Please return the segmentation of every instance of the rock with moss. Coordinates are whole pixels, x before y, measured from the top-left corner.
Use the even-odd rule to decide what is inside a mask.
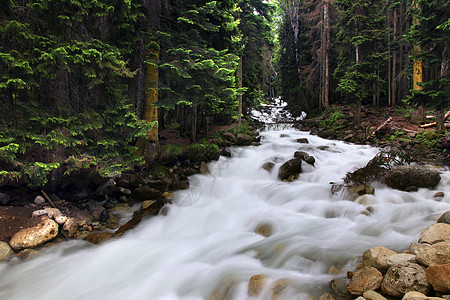
[[[426,188],[433,188],[440,182],[441,178],[439,172],[433,169],[421,166],[401,166],[387,173],[385,180],[386,184],[390,187],[396,189],[404,191],[411,187]]]

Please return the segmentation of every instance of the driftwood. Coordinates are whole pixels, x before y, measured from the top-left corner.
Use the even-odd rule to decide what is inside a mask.
[[[376,134],[377,132],[383,128],[392,121],[392,117],[389,117],[388,119],[373,131],[370,135],[371,136]]]
[[[41,190],[41,192],[44,196],[46,200],[50,203],[52,207],[56,208],[55,204],[54,204],[47,194],[46,195],[45,191]]]
[[[419,127],[423,128],[426,128],[436,126],[437,122],[432,122],[430,123],[424,124]],[[445,114],[444,119],[445,122],[449,117],[450,115],[450,111],[449,111]]]

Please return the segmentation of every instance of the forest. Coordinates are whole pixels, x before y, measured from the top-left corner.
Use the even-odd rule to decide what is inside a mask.
[[[247,118],[251,109],[263,102],[278,96],[288,103],[293,112],[315,114],[337,104],[349,104],[355,106],[355,121],[358,126],[361,106],[425,106],[437,111],[437,130],[445,130],[443,123],[445,111],[449,108],[450,82],[448,71],[450,52],[450,3],[443,0],[386,0],[382,1],[366,0],[227,0],[219,1],[197,0],[7,0],[0,3],[0,183],[23,180],[30,186],[43,186],[54,170],[63,169],[66,174],[84,168],[95,168],[101,176],[112,176],[152,161],[159,155],[158,131],[176,123],[182,136],[189,137],[191,142],[199,142],[212,124],[230,124]]]

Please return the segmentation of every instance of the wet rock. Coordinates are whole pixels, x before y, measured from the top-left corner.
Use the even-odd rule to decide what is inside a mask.
[[[10,202],[11,198],[8,194],[4,193],[0,193],[0,204],[2,205],[6,205]]]
[[[386,258],[386,262],[389,267],[391,266],[398,265],[406,265],[410,263],[417,263],[416,256],[412,254],[400,253],[402,254],[396,254],[389,256]]]
[[[386,300],[386,298],[380,294],[372,290],[368,290],[363,293],[363,298],[367,300]]]
[[[79,223],[76,219],[72,218],[68,218],[64,224],[63,226],[62,233],[65,236],[69,238],[70,238],[74,237],[77,232],[78,228],[78,223]]]
[[[373,187],[365,185],[366,184],[359,184],[359,185],[349,188],[349,197],[351,201],[353,201],[357,199],[359,197],[365,195],[373,195],[375,191]]]
[[[450,211],[446,211],[443,215],[441,215],[437,221],[437,223],[443,223],[450,224]]]
[[[337,295],[338,295],[338,298],[349,298],[350,296],[347,290],[347,279],[345,278],[334,278],[334,279],[330,281],[329,285],[332,291]]]
[[[436,292],[449,293],[450,293],[450,264],[445,264],[441,265],[438,265],[432,266],[426,269],[426,276],[433,288]]]
[[[450,242],[450,224],[442,223],[436,223],[425,229],[419,240],[419,243],[424,243],[433,244],[441,242]]]
[[[209,173],[209,170],[206,162],[202,161],[200,167],[200,174],[204,174],[204,175]]]
[[[387,257],[388,257],[397,253],[385,247],[381,246],[379,246],[366,250],[363,254],[363,265],[366,266],[370,266],[375,268],[382,272],[385,272],[388,268],[389,267],[386,261]]]
[[[115,215],[110,213],[109,216],[109,217],[105,224],[107,228],[112,229],[118,229],[120,226],[120,219],[116,216]]]
[[[104,206],[98,204],[92,201],[91,201],[86,204],[86,207],[90,212],[94,220],[98,220],[101,222],[103,222],[107,220],[108,215],[107,211]]]
[[[272,291],[272,300],[280,299],[281,296],[286,289],[290,284],[290,281],[286,279],[279,279],[273,284]]]
[[[148,208],[148,207],[156,202],[156,200],[147,200],[143,202],[142,201],[140,208],[140,210],[144,210]]]
[[[352,277],[347,287],[347,291],[353,296],[361,296],[366,291],[371,290],[375,290],[379,288],[383,280],[383,276],[380,271],[373,267],[363,267],[355,272]]]
[[[436,200],[440,201],[444,196],[444,192],[438,192],[434,194],[433,198]]]
[[[402,300],[412,300],[424,298],[428,298],[427,297],[425,294],[418,292],[412,291],[407,293],[403,296]]]
[[[82,200],[87,199],[89,195],[87,191],[83,188],[81,191],[73,195],[72,198],[73,201],[78,202]]]
[[[421,166],[401,166],[389,172],[386,176],[385,181],[388,186],[395,189],[401,190],[405,190],[410,187],[429,188],[433,188],[439,183],[441,178],[438,171],[428,168]]]
[[[286,134],[282,134],[281,133],[280,138],[287,138],[291,136],[287,134]]]
[[[329,294],[327,293],[322,294],[319,298],[319,300],[335,300],[335,298]]]
[[[18,253],[18,257],[23,260],[26,260],[35,256],[39,254],[39,251],[38,251],[34,249],[24,249]]]
[[[89,242],[93,244],[100,244],[112,239],[114,236],[114,234],[112,233],[104,232],[102,233],[92,233],[86,236],[84,239]]]
[[[259,234],[265,237],[271,236],[273,233],[274,229],[272,224],[270,223],[265,222],[263,223],[258,224],[255,230],[255,233]]]
[[[235,298],[235,294],[237,287],[237,283],[234,279],[229,279],[215,288],[212,294],[209,298],[209,300],[231,300]]]
[[[265,163],[260,167],[263,169],[269,172],[271,172],[273,168],[275,165],[275,163],[271,162],[267,162]]]
[[[12,257],[14,254],[14,252],[12,248],[10,247],[8,243],[1,241],[0,242],[0,262],[5,261]]]
[[[237,138],[236,143],[238,146],[247,146],[251,145],[252,141],[252,137],[250,135],[244,134],[237,134]]]
[[[107,182],[100,186],[98,188],[95,193],[95,194],[100,196],[111,195],[115,189],[116,183],[113,179],[109,179]]]
[[[50,219],[46,217],[42,217],[41,222],[37,225],[33,227],[23,229],[18,232],[14,234],[9,243],[12,248],[16,251],[22,250],[22,249],[35,247],[44,243],[51,240],[56,237],[59,231],[58,225],[55,221]]]
[[[225,157],[231,157],[232,155],[232,153],[230,149],[228,148],[224,148],[220,150],[220,155],[224,156]]]
[[[430,266],[446,264],[450,263],[450,242],[441,242],[425,247],[421,249],[417,252],[417,261],[421,264],[428,267]]]
[[[280,167],[278,177],[281,180],[288,180],[290,176],[294,176],[294,178],[297,178],[299,174],[302,170],[301,166],[302,162],[302,158],[295,158],[286,162]]]
[[[308,144],[309,144],[309,142],[307,138],[300,138],[296,140],[297,143]]]
[[[135,201],[140,202],[142,202],[146,200],[150,200],[152,199],[157,200],[161,199],[162,195],[161,191],[151,187],[147,185],[143,185],[135,189],[132,193],[132,197]]]
[[[47,201],[41,196],[39,195],[35,197],[34,202],[35,204],[40,205],[44,204]]]
[[[118,187],[117,191],[121,194],[126,196],[130,196],[131,194],[131,190],[127,188],[122,187]]]
[[[381,287],[382,292],[388,295],[396,297],[401,297],[408,292],[412,291],[416,291],[421,292],[427,294],[430,290],[431,286],[426,277],[425,268],[417,264],[409,264],[405,266],[394,266],[390,267],[386,273],[383,281]]]
[[[304,161],[309,164],[314,165],[315,161],[315,158],[307,153],[303,151],[297,151],[294,153],[294,157],[300,158]]]
[[[258,297],[261,293],[263,289],[267,286],[267,276],[263,274],[259,274],[261,275],[253,275],[250,279],[248,285],[248,294],[249,296]]]

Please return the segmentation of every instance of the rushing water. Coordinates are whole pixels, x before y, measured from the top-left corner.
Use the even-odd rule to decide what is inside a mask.
[[[347,200],[346,193],[331,195],[330,182],[340,181],[347,172],[363,166],[378,152],[375,148],[325,140],[293,129],[262,132],[262,145],[258,147],[232,148],[233,158],[220,157],[219,161],[208,164],[211,174],[191,176],[191,189],[175,192],[175,205],[170,206],[167,216],[159,216],[146,220],[122,238],[99,246],[92,246],[83,241],[69,241],[46,249],[38,256],[23,262],[1,263],[0,268],[0,299],[176,299],[208,299],[218,287],[228,287],[233,299],[256,299],[247,295],[247,285],[251,275],[264,274],[270,279],[260,299],[271,299],[271,284],[280,279],[288,279],[291,286],[282,294],[285,299],[307,299],[308,295],[317,296],[326,289],[329,281],[337,276],[345,276],[346,271],[353,269],[364,250],[374,246],[383,245],[397,251],[402,251],[419,238],[421,230],[433,223],[443,212],[450,209],[450,172],[443,170],[441,183],[433,190],[421,189],[417,192],[408,193],[392,190],[378,183],[374,196],[365,196],[365,204]],[[300,149],[316,157],[315,167],[304,164],[304,171],[297,181],[289,183],[277,180],[278,170],[282,163],[293,157],[294,152]],[[266,238],[254,232],[259,223],[270,223],[273,227],[273,234]],[[260,167],[269,160],[276,164],[270,173]],[[445,192],[445,197],[439,202],[432,199],[437,190]],[[297,144],[295,139],[307,137],[310,144]],[[362,214],[369,204],[374,210],[371,215]],[[322,145],[330,146],[325,152],[316,148]],[[329,275],[330,269],[337,269],[339,275]]]

